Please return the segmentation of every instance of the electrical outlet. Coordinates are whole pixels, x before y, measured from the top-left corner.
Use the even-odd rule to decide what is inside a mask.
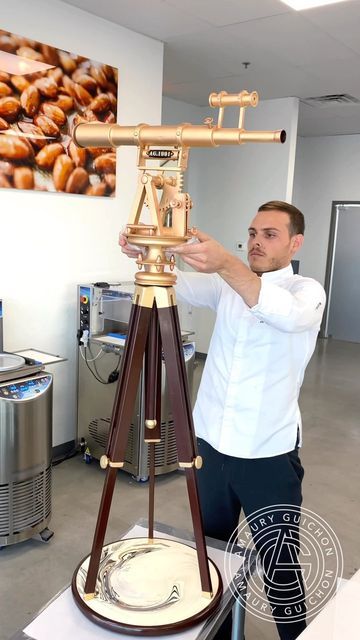
[[[235,244],[235,248],[237,252],[246,252],[247,248],[247,243],[246,241],[238,240]]]

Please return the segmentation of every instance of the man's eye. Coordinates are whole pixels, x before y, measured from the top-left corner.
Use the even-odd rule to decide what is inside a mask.
[[[255,237],[255,233],[251,232],[249,233],[249,237]]]

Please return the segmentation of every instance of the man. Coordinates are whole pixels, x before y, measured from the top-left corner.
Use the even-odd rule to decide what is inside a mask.
[[[200,231],[196,231],[197,242],[177,246],[171,249],[198,273],[177,272],[177,298],[195,306],[207,306],[218,312],[194,411],[194,420],[199,450],[205,464],[198,475],[199,490],[205,534],[227,541],[238,524],[241,508],[247,518],[259,509],[284,504],[300,507],[303,472],[297,448],[301,443],[301,419],[298,404],[298,397],[306,366],[314,350],[325,303],[325,294],[321,285],[312,279],[293,274],[291,259],[302,245],[304,237],[304,216],[296,207],[284,202],[272,201],[261,206],[249,227],[248,254],[249,267],[215,240]],[[301,592],[299,602],[303,612],[302,619],[284,623],[282,614],[273,613],[281,640],[295,640],[305,627],[305,606],[302,579],[298,566],[294,563],[294,571],[278,571],[277,581],[287,585],[294,584],[294,574]],[[133,257],[138,254],[126,242],[125,236],[119,236],[123,252]],[[275,598],[270,585],[264,582],[269,601],[274,607]],[[285,548],[278,562],[287,567],[290,561]],[[259,549],[266,576],[269,557]],[[218,637],[224,640],[227,632],[223,628]]]

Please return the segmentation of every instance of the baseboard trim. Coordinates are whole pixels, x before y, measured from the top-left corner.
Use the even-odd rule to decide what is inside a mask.
[[[205,361],[207,357],[207,353],[203,353],[203,352],[196,351],[195,353],[195,357],[196,359]]]
[[[60,458],[63,458],[74,452],[75,448],[75,440],[71,440],[71,441],[66,442],[56,446],[52,448],[52,460],[55,461]]]

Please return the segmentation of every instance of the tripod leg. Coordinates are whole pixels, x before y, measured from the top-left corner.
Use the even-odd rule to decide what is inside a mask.
[[[153,539],[154,535],[154,504],[155,482],[155,443],[161,441],[161,344],[160,331],[158,321],[157,309],[155,303],[152,309],[151,318],[145,356],[145,423],[144,438],[149,446],[149,498],[148,535],[149,539]]]
[[[117,469],[123,465],[129,429],[137,391],[142,365],[151,313],[151,309],[140,307],[134,303],[131,313],[128,335],[112,414],[106,458],[108,463],[107,472],[102,494],[84,591],[89,595],[94,595],[97,576],[108,520],[117,473]]]
[[[170,313],[172,325],[172,335],[176,336],[177,350],[180,355],[180,364],[181,374],[184,381],[183,386],[185,390],[186,403],[185,405],[187,416],[187,423],[193,447],[194,456],[197,456],[197,444],[195,434],[190,397],[188,386],[188,382],[183,352],[181,332],[177,307],[175,305],[170,308]]]
[[[184,358],[178,317],[177,308],[175,305],[158,309],[158,314],[167,375],[167,381],[174,420],[176,439],[180,466],[186,467],[187,485],[197,551],[202,589],[205,594],[212,595],[212,589],[205,541],[194,465],[196,456],[196,445]]]
[[[148,515],[148,537],[149,541],[154,540],[154,520],[155,498],[155,443],[150,441],[149,446],[149,454],[148,458],[149,464],[149,492]]]
[[[115,425],[119,424],[120,417],[125,410],[126,415],[134,408],[136,393],[142,365],[142,360],[145,349],[149,324],[151,316],[151,309],[145,308],[133,303],[131,310],[129,325],[128,335],[121,365],[120,374],[113,407],[109,435],[106,452],[107,457],[113,455],[119,439],[119,435],[123,435],[122,444],[127,443],[128,431],[123,430],[120,434]],[[136,370],[133,370],[134,360],[136,363]],[[135,385],[135,396],[133,396],[133,391]],[[130,413],[129,426],[132,413]],[[129,398],[129,390],[132,392]]]

